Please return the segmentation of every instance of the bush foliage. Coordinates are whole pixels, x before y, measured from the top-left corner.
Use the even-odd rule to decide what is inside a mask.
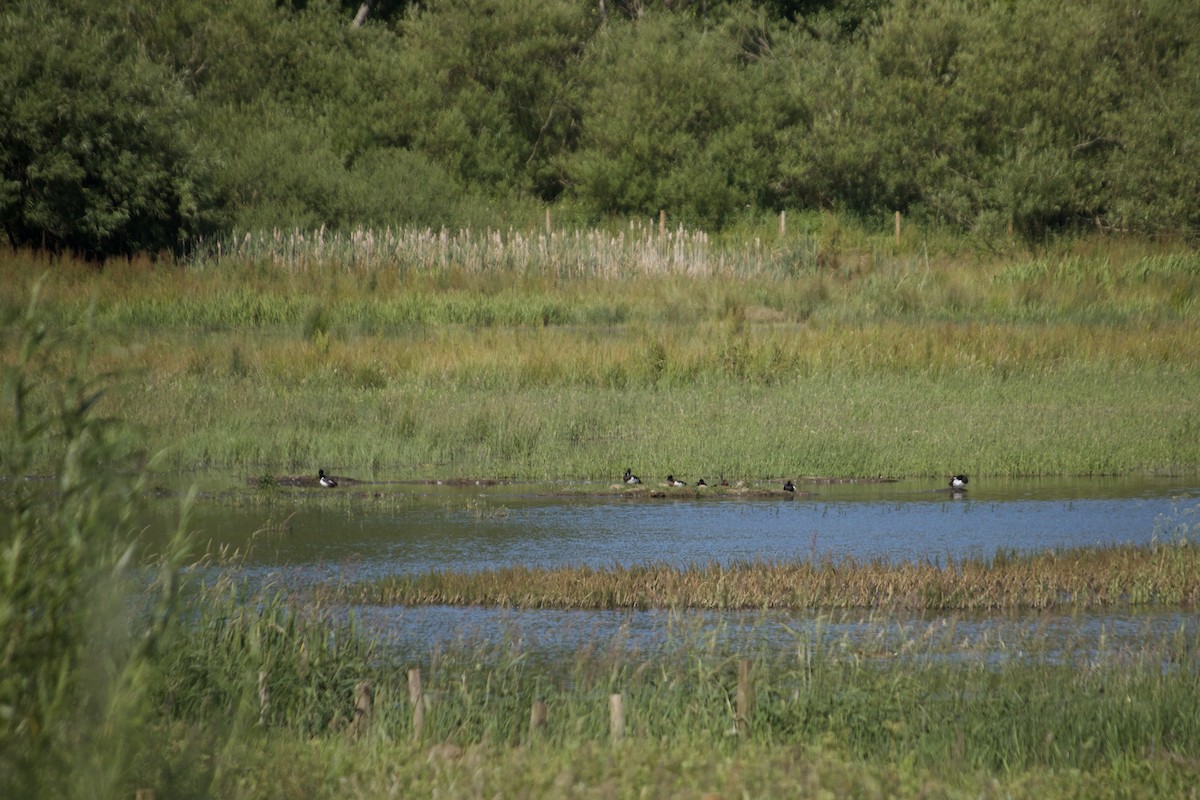
[[[1052,232],[1080,228],[1194,235],[1200,226],[1200,7],[1168,0],[978,4],[963,0],[825,0],[808,2],[598,3],[569,0],[379,2],[361,26],[352,24],[359,2],[244,0],[215,4],[181,0],[163,8],[149,0],[19,0],[0,9],[0,232],[12,243],[99,255],[179,247],[208,231],[277,226],[504,225],[551,202],[582,222],[665,211],[676,221],[713,230],[778,210],[834,209],[868,216],[895,211],[985,237],[1015,232],[1035,241]]]

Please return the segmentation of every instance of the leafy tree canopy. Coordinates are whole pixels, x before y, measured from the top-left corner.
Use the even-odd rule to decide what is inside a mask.
[[[97,257],[175,246],[206,230],[216,206],[207,195],[206,167],[193,146],[188,120],[193,113],[192,99],[172,72],[143,55],[129,35],[100,14],[68,5],[52,9],[48,3],[13,3],[0,19],[0,106],[6,110],[0,120],[0,228],[13,244],[69,250]]]
[[[16,0],[0,7],[0,235],[12,245],[68,249],[97,256],[181,248],[219,227],[489,224],[555,202],[583,220],[666,211],[679,222],[718,229],[746,216],[791,209],[834,208],[861,214],[904,213],[985,236],[1011,229],[1032,238],[1082,226],[1142,232],[1200,232],[1200,79],[1200,6],[1167,0],[975,3],[970,0],[481,0],[371,0],[363,20],[359,0],[176,0]]]

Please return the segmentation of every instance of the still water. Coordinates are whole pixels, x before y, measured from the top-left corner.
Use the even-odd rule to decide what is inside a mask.
[[[723,496],[680,490],[659,498],[608,492],[570,493],[580,487],[390,485],[366,483],[330,490],[301,490],[268,507],[201,500],[191,522],[201,540],[248,549],[255,568],[287,569],[299,580],[363,579],[433,570],[473,571],[517,564],[546,566],[663,563],[671,564],[851,557],[861,560],[928,561],[992,556],[999,550],[1028,551],[1112,543],[1140,543],[1169,537],[1200,520],[1200,485],[1168,478],[985,482],[961,496],[914,482],[801,486],[799,496]]]
[[[194,511],[191,524],[201,541],[240,548],[249,554],[245,568],[250,579],[296,590],[325,581],[353,581],[434,570],[473,571],[513,565],[703,564],[819,558],[937,562],[1014,551],[1194,538],[1200,529],[1200,483],[1193,479],[974,480],[969,492],[956,496],[930,482],[804,484],[795,498],[778,493],[733,497],[682,489],[657,498],[610,490],[607,486],[437,485],[364,482],[331,490],[298,490],[267,507],[202,499]],[[449,608],[370,608],[355,609],[366,627],[385,640],[404,645],[433,646],[452,639],[519,640],[549,647],[569,647],[605,639],[644,649],[683,630],[707,626],[732,639],[789,646],[799,637],[929,636],[1001,638],[1018,632],[1062,638],[1067,630],[1086,649],[1096,639],[1197,628],[1190,614],[1048,615],[979,618],[879,617],[865,613],[833,616],[799,612],[595,612]]]

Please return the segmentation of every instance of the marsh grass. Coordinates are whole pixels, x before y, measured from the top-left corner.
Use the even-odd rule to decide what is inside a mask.
[[[656,565],[545,568],[516,566],[470,573],[441,572],[391,577],[339,590],[348,601],[363,604],[404,605],[437,604],[495,606],[525,608],[634,609],[878,609],[894,611],[973,611],[1122,608],[1144,606],[1195,607],[1200,595],[1194,576],[1200,573],[1200,549],[1187,539],[1171,544],[1095,547],[1024,554],[1001,552],[991,559],[947,560],[947,564],[856,560],[850,557],[809,562],[742,562],[688,566]]]
[[[1012,796],[1047,796],[1089,785],[1137,793],[1192,785],[1200,742],[1196,634],[1183,631],[1115,648],[1074,648],[1069,641],[1048,646],[1035,629],[1024,637],[976,640],[932,623],[896,630],[886,619],[854,639],[829,634],[819,617],[795,629],[790,643],[730,645],[719,629],[679,624],[650,652],[614,637],[571,651],[516,638],[459,641],[430,650],[381,648],[328,594],[317,600],[289,599],[269,588],[252,592],[236,579],[223,579],[188,595],[184,634],[168,640],[151,724],[127,743],[141,753],[104,796],[123,796],[136,785],[162,794],[231,797],[374,797],[385,791],[410,796],[474,794],[480,780],[499,793],[541,787],[550,795],[610,796],[613,791],[785,793],[818,787],[832,791],[880,790],[902,796],[928,795],[932,786],[948,796],[1008,785]],[[740,736],[733,734],[738,661],[750,657],[756,698],[750,724]],[[424,726],[417,736],[403,676],[412,667],[421,669],[425,689]],[[375,703],[369,727],[353,728],[353,686],[365,679],[373,682]],[[609,740],[608,698],[615,693],[625,698],[625,740]],[[529,708],[536,699],[548,705],[547,726],[536,735],[529,730]]]
[[[819,620],[783,644],[727,648],[718,632],[680,627],[662,647],[644,653],[620,640],[596,640],[576,653],[510,638],[497,644],[464,639],[439,650],[383,648],[329,592],[303,597],[239,580],[237,560],[219,562],[222,577],[205,583],[209,561],[186,570],[192,551],[184,519],[164,551],[138,570],[134,508],[148,485],[136,437],[112,415],[131,397],[148,442],[198,424],[212,437],[248,406],[294,425],[319,419],[298,413],[326,395],[298,391],[280,405],[280,384],[263,380],[256,342],[221,341],[181,355],[151,335],[119,356],[85,346],[87,325],[56,329],[60,306],[41,319],[31,307],[5,335],[5,473],[23,477],[48,464],[54,489],[16,480],[0,486],[0,627],[0,793],[7,797],[400,797],[720,795],[791,796],[818,794],[1077,796],[1102,792],[1161,797],[1195,791],[1200,755],[1200,649],[1191,628],[1124,646],[1051,651],[1036,637],[978,644],[916,631],[900,642],[882,634],[853,639],[823,636]],[[1196,571],[1182,545],[1163,546],[1146,565],[1139,553],[1107,555],[1109,573],[1145,575],[1149,593],[1182,585]],[[177,373],[142,364],[149,393],[140,395],[104,376],[133,353],[193,364]],[[731,735],[739,661],[752,658],[757,701],[743,736]],[[430,704],[418,738],[402,678],[411,667],[422,669]],[[497,404],[467,416],[469,446],[492,443]],[[610,694],[626,697],[626,739],[614,745],[606,735]],[[367,679],[374,686],[375,710],[368,725],[354,726],[353,689]],[[546,731],[532,737],[527,723],[534,698],[550,708]],[[209,438],[187,443],[180,457],[228,455]],[[655,410],[679,411],[680,398],[655,386]],[[402,406],[395,419],[415,437],[423,436],[418,403],[408,423]],[[743,400],[770,409],[771,387],[751,386]],[[533,430],[546,422],[534,409],[522,424]],[[81,277],[79,293],[96,288],[92,278]],[[350,392],[332,395],[356,410]],[[1066,572],[1094,575],[1071,561]],[[295,454],[312,455],[300,436]]]
[[[165,468],[217,467],[263,472],[307,470],[315,464],[409,477],[502,476],[532,479],[603,479],[626,463],[645,471],[754,478],[780,475],[917,476],[960,470],[983,475],[1193,472],[1200,467],[1198,416],[1200,256],[1181,245],[1116,240],[1067,242],[1050,251],[987,256],[948,246],[940,252],[824,217],[799,220],[789,236],[754,230],[720,238],[637,223],[605,229],[553,231],[303,231],[242,234],[201,250],[187,264],[136,259],[93,265],[21,251],[0,255],[0,313],[14,319],[33,280],[43,272],[42,312],[49,321],[68,328],[91,312],[99,342],[92,368],[131,376],[104,398],[110,410],[130,408],[149,445],[167,450]],[[2,346],[5,361],[15,357],[11,340]]]
[[[214,583],[198,587],[188,603],[195,616],[188,621],[187,642],[164,654],[161,698],[171,715],[183,719],[223,718],[269,727],[280,723],[311,734],[342,730],[352,722],[355,685],[376,673],[375,644],[358,629],[353,618],[338,617],[337,625],[331,622],[331,611],[317,604],[296,602],[283,588],[250,589],[238,577],[237,556],[232,563],[226,563]]]
[[[899,642],[883,632],[852,639],[826,635],[819,620],[796,629],[792,643],[727,649],[718,631],[680,627],[652,652],[641,652],[617,640],[599,641],[578,651],[557,650],[515,638],[485,643],[465,639],[430,652],[394,651],[373,671],[378,708],[371,731],[351,747],[343,731],[312,732],[301,714],[294,724],[285,712],[271,720],[271,737],[240,736],[238,741],[269,754],[261,769],[241,753],[224,751],[225,772],[237,768],[251,786],[264,779],[266,766],[286,757],[302,775],[328,776],[330,750],[359,777],[349,790],[369,797],[383,782],[402,793],[432,793],[484,772],[523,786],[536,772],[553,787],[563,775],[586,796],[616,782],[661,791],[721,788],[793,786],[791,772],[736,775],[695,769],[695,761],[748,764],[762,758],[777,766],[797,749],[813,762],[854,764],[845,782],[883,774],[901,795],[916,795],[921,785],[971,786],[1014,779],[1096,781],[1123,764],[1121,786],[1173,785],[1195,775],[1194,757],[1200,751],[1195,634],[1184,631],[1117,649],[1073,648],[1058,641],[1051,653],[1035,631],[1022,638],[973,644],[960,634],[914,630]],[[733,734],[739,661],[751,658],[756,700],[749,726],[740,736]],[[425,693],[422,730],[412,729],[412,708],[401,681],[407,668],[421,668]],[[621,693],[626,713],[625,741],[613,744],[609,736],[608,699]],[[529,708],[538,699],[550,710],[545,731],[529,731]],[[397,758],[410,766],[377,772],[375,764]],[[254,695],[253,670],[242,669],[244,692]],[[650,773],[638,752],[659,754]],[[180,723],[200,724],[206,715],[182,714]],[[217,640],[200,639],[195,647],[225,649]],[[309,740],[307,747],[291,752],[297,733]],[[501,763],[522,765],[506,773]],[[832,773],[820,779],[841,785]]]
[[[169,449],[167,463],[182,467],[230,467],[258,476],[271,470],[310,472],[318,463],[350,477],[361,471],[398,478],[501,477],[536,480],[581,480],[607,488],[630,463],[646,474],[758,480],[783,476],[941,476],[951,470],[983,475],[1087,475],[1193,471],[1200,462],[1200,441],[1194,434],[1200,373],[1156,368],[1066,368],[1046,374],[950,373],[939,375],[836,372],[784,378],[765,386],[716,375],[694,383],[626,384],[620,387],[508,382],[514,374],[465,352],[439,382],[436,373],[397,375],[397,363],[412,356],[397,347],[395,360],[339,360],[323,366],[316,355],[279,360],[279,374],[264,376],[264,344],[241,349],[248,374],[239,375],[211,356],[212,367],[178,374],[147,367],[144,382],[123,387],[122,404],[138,410],[148,440]],[[511,351],[534,361],[556,348],[547,341]]]
[[[1049,253],[986,256],[952,247],[931,254],[927,244],[905,249],[865,230],[842,236],[845,226],[833,220],[789,236],[727,236],[715,241],[702,231],[670,230],[663,232],[635,221],[625,228],[554,231],[393,230],[248,232],[199,249],[187,263],[157,262],[144,258],[93,265],[21,251],[4,253],[0,266],[7,284],[17,291],[3,308],[19,308],[30,282],[49,269],[55,277],[45,289],[49,307],[69,313],[95,296],[102,320],[126,329],[294,326],[310,334],[316,323],[332,332],[389,333],[410,325],[464,324],[472,326],[696,323],[732,318],[840,325],[881,321],[1114,324],[1139,326],[1195,319],[1200,256],[1184,245],[1109,240],[1068,243]]]
[[[853,636],[833,634],[819,615],[795,625],[787,639],[727,635],[720,624],[672,624],[650,650],[617,636],[588,638],[579,650],[520,636],[465,637],[433,648],[371,645],[366,633],[327,592],[307,601],[225,588],[198,597],[194,633],[170,652],[169,712],[175,725],[215,724],[251,748],[265,732],[274,747],[303,736],[319,749],[343,747],[353,709],[352,686],[367,677],[374,683],[376,701],[370,731],[358,731],[360,746],[344,753],[355,765],[386,752],[415,752],[398,744],[411,741],[422,759],[447,757],[446,770],[468,750],[487,763],[530,752],[552,764],[565,753],[610,747],[608,701],[612,693],[624,696],[627,740],[636,746],[727,757],[799,747],[827,757],[846,757],[872,770],[900,766],[941,782],[976,781],[980,775],[1013,775],[1049,769],[1101,773],[1117,762],[1170,761],[1185,773],[1200,747],[1196,632],[1186,627],[1112,645],[1046,639],[1037,628],[995,637],[958,630],[952,617],[897,626],[882,615]],[[756,699],[750,726],[739,736],[733,733],[739,662],[751,658]],[[420,668],[425,695],[422,730],[412,728],[413,707],[403,684],[407,669]],[[544,732],[529,731],[529,712],[535,699],[546,703],[550,714]],[[448,777],[441,772],[408,776],[410,788],[438,786]],[[676,776],[642,776],[658,788],[676,786]],[[321,772],[319,751],[296,766]],[[237,763],[241,753],[226,751],[220,755]],[[633,777],[614,764],[615,776]]]

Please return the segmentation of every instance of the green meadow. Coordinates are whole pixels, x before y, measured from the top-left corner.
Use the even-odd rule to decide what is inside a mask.
[[[639,473],[739,478],[790,476],[1096,475],[1194,472],[1200,464],[1200,342],[1197,301],[1200,257],[1186,245],[1074,240],[1037,252],[979,253],[954,242],[899,240],[827,217],[815,217],[783,234],[768,227],[712,240],[703,233],[636,225],[576,232],[408,231],[234,235],[185,262],[136,260],[93,265],[11,251],[0,258],[6,319],[19,317],[39,280],[39,312],[67,328],[90,318],[96,344],[91,368],[113,376],[101,407],[135,424],[165,469],[216,469],[242,477],[287,471],[397,478],[497,477],[534,480],[610,480],[631,464]]]
[[[4,536],[0,567],[0,795],[7,797],[199,798],[384,797],[1189,797],[1200,779],[1200,643],[1187,620],[1195,606],[1196,531],[1185,520],[1153,545],[997,556],[945,565],[840,561],[438,574],[300,593],[242,582],[237,553],[199,552],[187,529],[190,507],[232,496],[182,497],[175,533],[143,530],[140,514],[162,476],[185,470],[217,475],[251,503],[279,475],[333,473],[379,479],[498,477],[568,483],[563,491],[608,491],[627,465],[644,475],[762,478],[971,476],[1196,474],[1200,461],[1199,257],[1183,243],[1085,239],[999,254],[908,232],[902,240],[833,218],[812,218],[783,235],[771,227],[717,237],[647,225],[582,231],[283,233],[228,238],[185,260],[139,258],[94,264],[12,250],[0,255],[6,396],[2,414]],[[345,611],[345,602],[394,606],[436,603],[595,609],[811,609],[787,642],[731,649],[714,629],[679,621],[656,649],[608,639],[572,652],[518,640],[462,641],[429,652],[390,648]],[[1088,613],[1179,613],[1180,623],[1110,645],[1067,641],[1034,625],[1013,635],[970,625],[976,614]],[[858,637],[828,634],[834,613],[861,614],[869,623]]]

